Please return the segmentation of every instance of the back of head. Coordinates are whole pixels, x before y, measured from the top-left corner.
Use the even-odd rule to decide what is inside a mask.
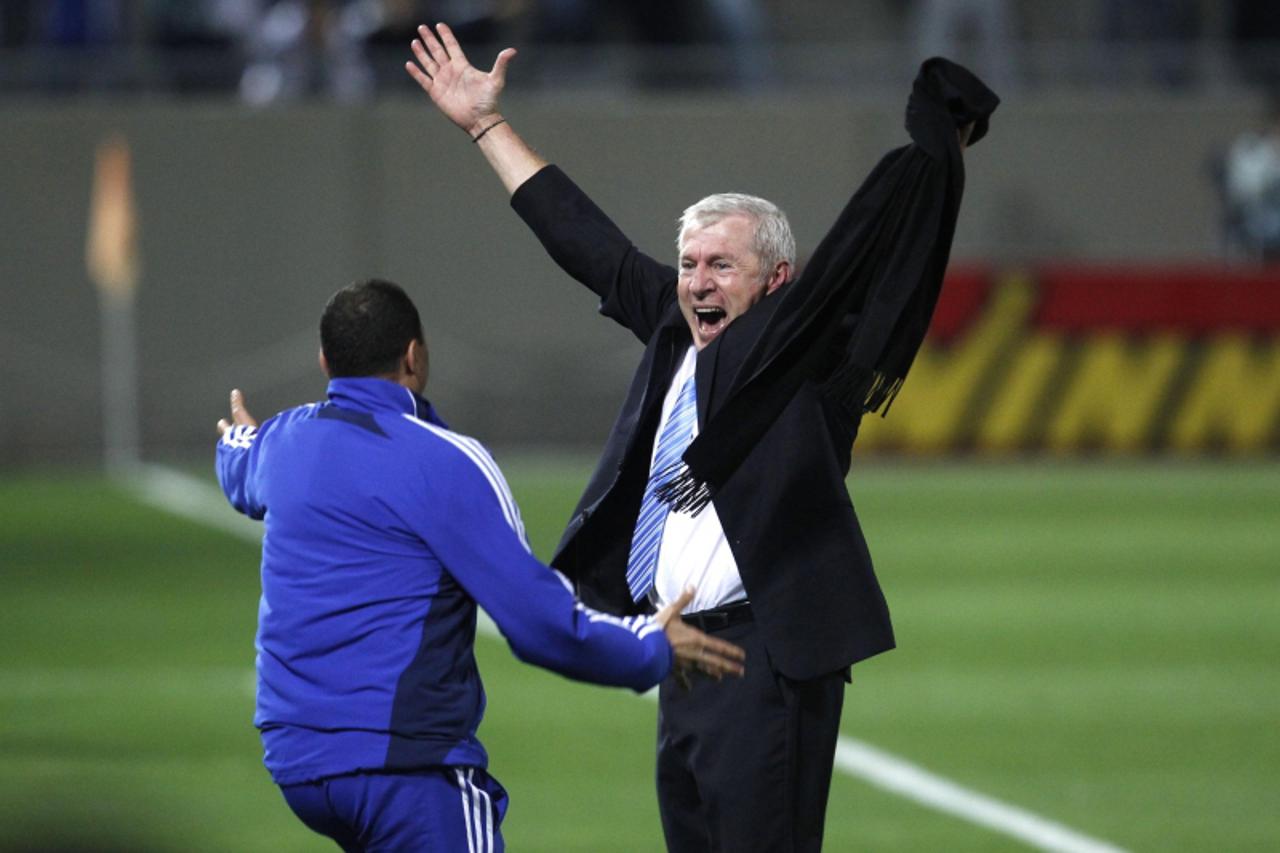
[[[721,193],[705,197],[684,211],[678,221],[677,252],[682,250],[686,232],[712,225],[729,216],[742,215],[754,222],[754,248],[765,274],[774,269],[779,262],[784,261],[795,267],[795,241],[786,214],[772,202],[759,197],[738,193]]]
[[[425,342],[419,314],[411,299],[398,285],[378,278],[352,284],[336,292],[325,306],[320,323],[321,348],[331,377],[354,377],[394,374],[411,340]]]

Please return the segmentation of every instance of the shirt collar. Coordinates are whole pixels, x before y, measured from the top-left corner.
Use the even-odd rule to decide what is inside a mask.
[[[442,427],[448,428],[429,402],[402,385],[378,377],[342,377],[330,379],[327,391],[329,402],[341,408],[378,413],[406,414]]]

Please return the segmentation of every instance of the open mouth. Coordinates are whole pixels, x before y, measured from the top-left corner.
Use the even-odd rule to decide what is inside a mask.
[[[705,335],[715,335],[723,326],[727,317],[726,310],[716,307],[695,308],[694,313],[700,332]]]

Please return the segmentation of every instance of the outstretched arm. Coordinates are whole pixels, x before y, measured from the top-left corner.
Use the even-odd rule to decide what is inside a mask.
[[[664,678],[673,667],[679,672],[698,671],[716,679],[743,675],[744,653],[739,647],[703,633],[681,621],[679,612],[693,596],[689,590],[656,616],[616,617],[590,609],[575,599],[566,578],[540,563],[529,550],[516,504],[494,460],[482,446],[472,440],[451,434],[444,439],[459,452],[438,454],[422,467],[430,476],[404,478],[406,505],[416,509],[403,518],[451,575],[492,618],[519,659],[583,681],[647,690]]]
[[[480,149],[509,193],[513,193],[523,183],[547,165],[546,161],[524,142],[498,110],[498,99],[504,87],[507,66],[516,54],[516,49],[508,48],[499,53],[491,70],[485,73],[472,66],[449,27],[441,22],[434,33],[426,24],[418,27],[419,38],[411,43],[416,62],[406,62],[406,70],[443,114],[470,136]]]
[[[603,302],[604,312],[647,341],[671,303],[675,302],[675,270],[638,251],[616,225],[561,171],[553,167],[524,142],[498,110],[498,101],[505,84],[506,70],[516,50],[501,50],[490,72],[474,69],[448,26],[439,23],[435,30],[422,25],[412,47],[416,62],[405,63],[408,72],[445,116],[473,139],[512,196],[512,205],[561,268],[595,292]]]
[[[259,424],[245,407],[242,392],[238,389],[230,391],[230,418],[219,419],[216,426],[220,439],[217,445],[215,467],[220,486],[228,500],[237,511],[256,519],[263,519],[266,509],[259,498],[254,471],[256,466],[256,445]]]

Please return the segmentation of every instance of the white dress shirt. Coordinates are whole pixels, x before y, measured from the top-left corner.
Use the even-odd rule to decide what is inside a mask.
[[[662,536],[651,599],[658,608],[677,598],[686,586],[694,585],[698,591],[683,612],[698,612],[746,599],[746,595],[735,559],[728,545],[724,531],[713,504],[709,503],[697,516],[676,512],[668,513]],[[672,379],[663,403],[661,419],[655,435],[661,435],[685,380],[695,373],[697,350],[691,344],[681,365]],[[655,439],[650,465],[657,450]],[[694,437],[699,433],[695,418]]]

